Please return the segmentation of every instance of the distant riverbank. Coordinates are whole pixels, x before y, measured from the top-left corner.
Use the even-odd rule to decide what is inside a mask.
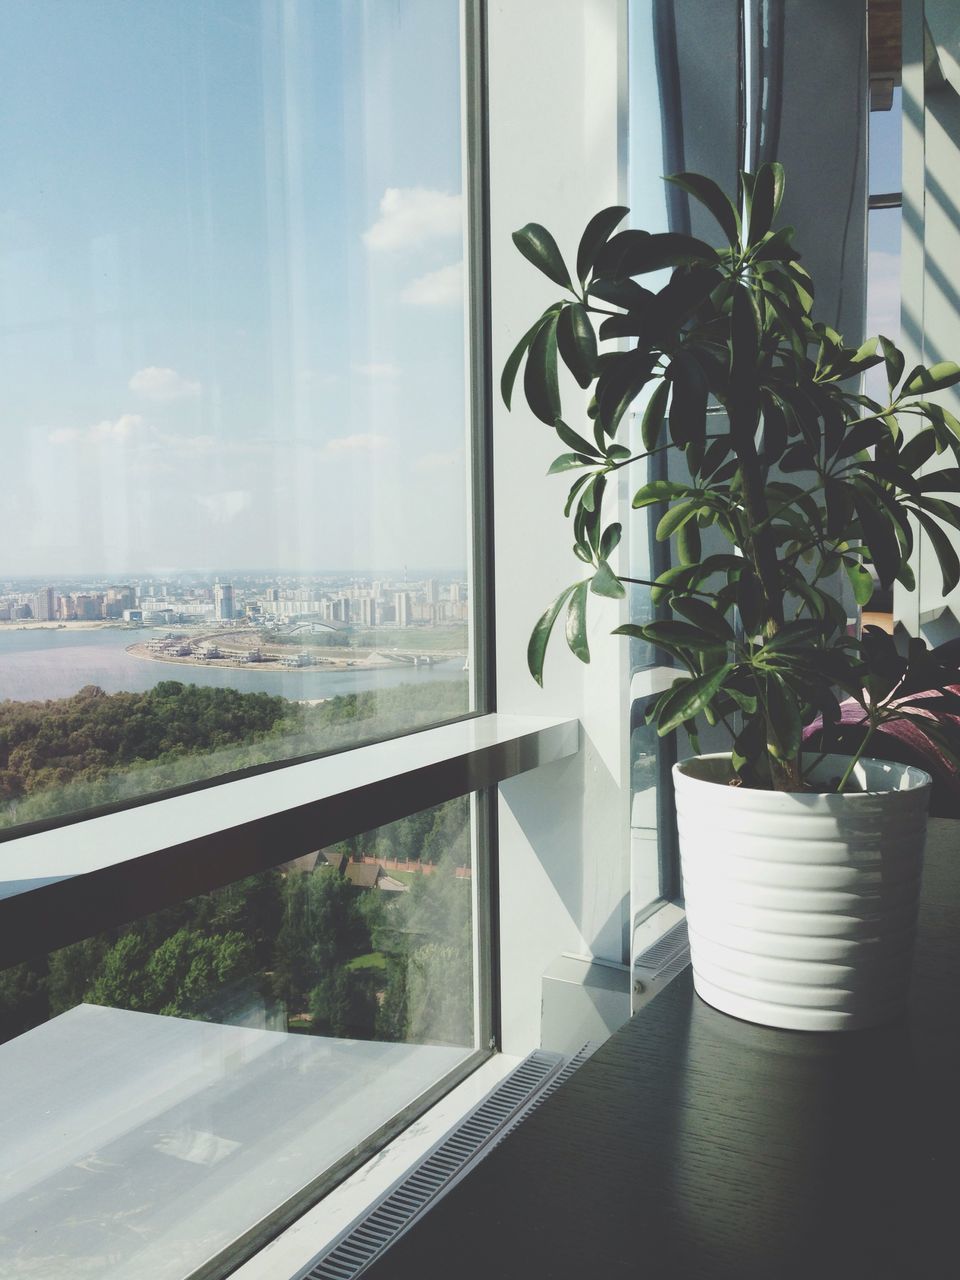
[[[0,635],[8,631],[60,631],[64,630],[84,632],[114,629],[129,632],[142,629],[138,626],[133,626],[114,620],[99,620],[93,621],[85,620],[57,621],[29,620],[16,620],[8,622],[0,622]]]
[[[255,671],[268,671],[287,676],[358,669],[401,669],[414,670],[414,664],[391,660],[381,655],[373,654],[366,657],[315,657],[309,666],[285,665],[282,655],[269,653],[254,661],[236,656],[219,657],[215,658],[198,655],[180,656],[152,648],[147,644],[140,642],[127,646],[126,652],[135,658],[195,668],[200,667],[248,672]]]
[[[146,638],[163,639],[168,633],[168,628],[133,630],[119,626],[88,624],[62,629],[42,624],[25,631],[13,626],[0,627],[0,699],[35,701],[72,696],[84,686],[95,685],[107,692],[143,692],[168,679],[191,684],[263,692],[298,701],[320,701],[340,695],[435,681],[468,681],[462,656],[429,666],[397,665],[318,665],[284,668],[275,663],[240,663],[228,668],[213,661],[209,666],[190,659],[176,663],[145,661],[127,651],[134,634],[140,635],[136,643],[146,643]]]

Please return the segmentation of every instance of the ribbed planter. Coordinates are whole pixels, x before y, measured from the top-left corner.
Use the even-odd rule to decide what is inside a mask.
[[[793,1029],[823,1031],[861,1028],[887,1022],[904,1012],[909,985],[931,778],[915,767],[869,759],[859,761],[847,793],[778,793],[726,785],[732,774],[729,755],[690,758],[674,766],[681,862],[695,989],[707,1003],[726,1013],[760,1024]],[[828,755],[811,776],[814,783],[836,778],[848,765],[848,758]]]

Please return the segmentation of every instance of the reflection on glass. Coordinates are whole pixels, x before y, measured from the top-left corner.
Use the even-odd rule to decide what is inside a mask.
[[[338,1161],[463,1060],[474,1047],[473,875],[469,797],[463,797],[0,973],[0,1074],[5,1102],[0,1149],[0,1275],[88,1275],[181,1280]]]
[[[125,0],[0,0],[0,151],[7,157],[0,220],[0,375],[4,388],[3,443],[7,480],[0,524],[0,823],[7,826],[259,763],[367,739],[465,712],[469,704],[459,6],[456,0],[286,0],[177,0],[137,5]]]

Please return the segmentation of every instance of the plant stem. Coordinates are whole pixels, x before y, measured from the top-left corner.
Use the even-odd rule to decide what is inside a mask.
[[[837,787],[837,794],[843,794],[846,786],[856,765],[862,756],[865,749],[877,726],[875,723],[871,723],[869,728],[855,754],[852,758]]]
[[[756,412],[747,406],[728,406],[731,433],[740,465],[742,496],[747,534],[742,547],[759,581],[763,602],[762,634],[768,641],[780,632],[784,624],[784,606],[776,548],[771,538],[757,536],[757,531],[764,528],[770,518],[761,466],[755,443]],[[772,783],[776,791],[797,791],[801,787],[799,759],[779,760],[771,755],[769,759]]]

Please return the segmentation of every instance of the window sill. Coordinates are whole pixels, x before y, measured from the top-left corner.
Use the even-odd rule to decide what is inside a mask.
[[[423,809],[577,753],[580,725],[574,720],[494,714],[465,720],[125,810],[30,835],[5,844],[0,863],[0,968],[51,950]]]

